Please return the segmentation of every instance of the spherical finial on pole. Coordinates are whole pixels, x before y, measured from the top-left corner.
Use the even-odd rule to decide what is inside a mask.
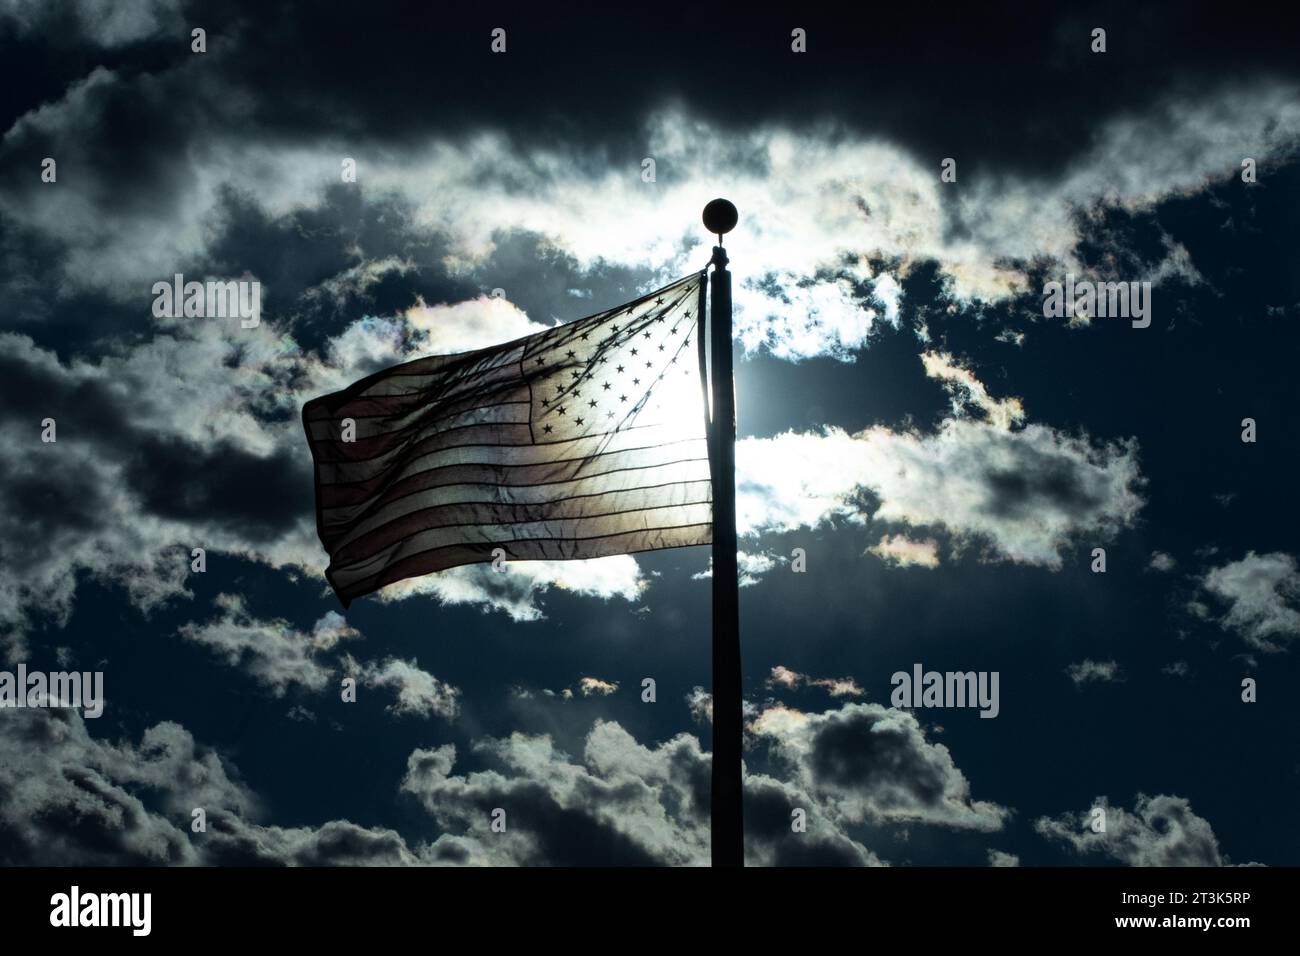
[[[738,212],[736,208],[729,200],[718,198],[711,201],[704,207],[702,219],[704,224],[708,230],[718,236],[720,246],[722,243],[722,235],[732,230],[738,222]]]

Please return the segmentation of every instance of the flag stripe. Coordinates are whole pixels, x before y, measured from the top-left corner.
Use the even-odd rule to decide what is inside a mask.
[[[635,469],[622,469],[556,482],[506,486],[485,482],[469,482],[437,485],[383,502],[383,508],[369,507],[362,515],[357,508],[335,509],[346,513],[324,515],[325,529],[329,534],[331,546],[340,546],[397,518],[435,506],[478,503],[495,504],[539,505],[569,497],[597,495],[643,487],[653,487],[670,482],[688,482],[709,480],[708,462],[694,459],[660,466],[646,466]]]
[[[643,485],[612,491],[573,494],[555,501],[505,503],[501,502],[467,502],[440,504],[418,509],[386,521],[371,531],[353,531],[335,544],[334,559],[340,562],[361,561],[399,541],[415,535],[423,528],[433,525],[444,528],[474,525],[526,524],[549,520],[607,517],[669,507],[709,503],[709,480],[687,483],[677,481],[656,485]]]
[[[561,540],[605,537],[630,531],[654,531],[670,525],[655,524],[654,511],[671,510],[688,524],[707,523],[711,521],[711,504],[703,502],[695,502],[682,507],[667,505],[662,508],[583,518],[567,518],[520,523],[468,523],[461,525],[427,528],[364,559],[357,560],[335,570],[335,576],[346,585],[377,569],[422,552],[460,543],[488,542],[498,544],[511,541],[556,539]]]
[[[475,421],[448,428],[430,429],[427,434],[400,436],[390,441],[388,449],[378,449],[376,454],[365,454],[376,449],[376,439],[346,443],[322,443],[322,451],[329,450],[319,458],[324,465],[353,466],[349,473],[358,474],[364,470],[374,474],[386,473],[392,466],[411,460],[413,456],[443,449],[480,444],[522,446],[531,444],[532,432],[530,421],[516,422],[508,421]]]
[[[498,404],[508,400],[532,400],[526,385],[517,376],[513,381],[498,383],[491,388],[446,395],[423,395],[417,390],[378,397],[358,398],[345,401],[335,408],[313,416],[313,422],[336,422],[346,417],[358,421],[370,419],[393,426],[404,424],[403,417],[408,419],[434,411],[450,413]]]
[[[451,466],[427,471],[359,502],[322,509],[322,517],[332,525],[346,525],[383,506],[397,503],[428,489],[481,488],[542,489],[579,480],[593,480],[609,475],[639,472],[675,466],[708,466],[707,457],[678,457],[667,461],[611,468],[601,471],[586,471],[580,476],[575,474],[587,460],[581,459],[541,466],[519,466],[515,468],[467,466]],[[505,473],[527,469],[540,475],[543,468],[549,469],[546,480],[526,482],[520,481],[507,482],[501,477]],[[347,492],[347,486],[329,486]]]
[[[696,439],[680,439],[670,443],[658,439],[673,432],[662,426],[647,426],[655,431],[648,435],[638,434],[639,429],[626,429],[617,433],[604,433],[556,441],[506,445],[479,441],[461,441],[458,436],[434,436],[435,439],[448,438],[445,447],[437,447],[438,441],[425,453],[414,457],[403,456],[385,468],[366,462],[318,462],[318,481],[323,485],[342,484],[369,485],[398,480],[416,472],[445,465],[468,464],[514,466],[552,463],[569,460],[588,460],[598,455],[660,448],[665,445],[689,442]],[[488,426],[495,429],[515,426]]]
[[[450,356],[440,356],[417,360],[376,373],[340,392],[313,400],[303,409],[309,420],[321,411],[325,418],[334,413],[340,404],[368,399],[399,398],[424,394],[426,398],[441,395],[451,396],[468,391],[485,391],[501,381],[509,381],[523,354],[522,340],[516,343]],[[437,385],[442,391],[426,392],[425,386]]]
[[[463,424],[500,422],[513,423],[527,423],[531,417],[531,400],[524,398],[470,408],[462,411],[439,411],[438,423],[448,430]],[[431,412],[427,409],[418,409],[398,420],[380,417],[356,420],[356,445],[363,456],[369,448],[363,442],[391,436],[399,439],[411,426],[430,427]],[[311,438],[318,441],[318,452],[330,447],[341,438],[341,430],[337,420],[310,422],[308,431]]]

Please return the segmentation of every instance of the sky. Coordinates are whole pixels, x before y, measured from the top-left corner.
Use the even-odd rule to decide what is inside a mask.
[[[301,410],[306,401],[411,358],[490,346],[611,308],[706,266],[711,244],[699,212],[716,195],[736,203],[740,223],[726,239],[734,285],[748,865],[1026,866],[1299,864],[1300,525],[1294,490],[1300,301],[1300,71],[1288,32],[1219,5],[840,11],[811,4],[761,13],[663,5],[635,12],[373,3],[0,0],[0,670],[102,672],[103,715],[62,707],[0,708],[0,862],[9,865],[702,865],[708,863],[710,549],[698,547],[580,561],[472,565],[398,583],[344,609],[325,583]],[[154,287],[175,277],[260,283],[260,319],[157,315]],[[998,677],[996,717],[971,707],[896,706],[894,675],[917,667]],[[1049,314],[1047,286],[1067,279],[1144,288],[1147,317]]]

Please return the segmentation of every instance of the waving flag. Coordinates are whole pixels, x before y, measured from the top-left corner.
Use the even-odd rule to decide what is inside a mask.
[[[712,508],[698,333],[703,272],[686,277],[629,304],[499,346],[457,355],[423,358],[379,372],[342,391],[307,402],[302,415],[314,461],[318,533],[331,559],[326,575],[345,608],[353,599],[400,580],[503,555],[508,559],[576,559],[711,543]]]

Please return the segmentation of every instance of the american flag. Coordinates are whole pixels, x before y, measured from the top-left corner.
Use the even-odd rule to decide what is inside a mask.
[[[698,332],[704,273],[695,273],[625,305],[502,345],[463,354],[422,358],[380,372],[304,406],[303,419],[314,461],[318,534],[331,559],[325,574],[343,604],[394,582],[469,563],[508,559],[577,559],[711,543],[711,489]]]

